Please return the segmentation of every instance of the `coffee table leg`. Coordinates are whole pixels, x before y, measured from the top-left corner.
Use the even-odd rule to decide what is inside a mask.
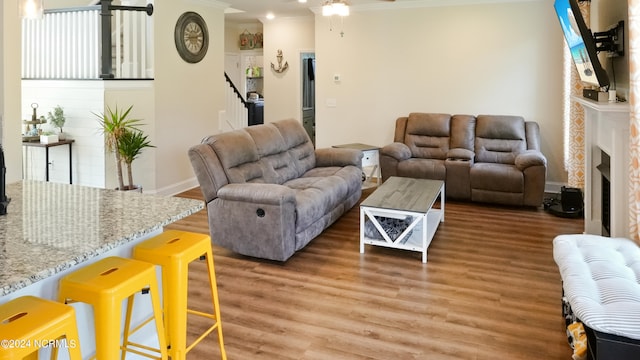
[[[365,217],[365,213],[363,209],[364,208],[360,208],[360,253],[364,253],[364,235]]]
[[[440,191],[440,196],[441,202],[440,200],[441,210],[441,218],[440,222],[444,223],[445,219],[445,188],[444,184],[443,184]]]
[[[422,236],[422,261],[423,263],[427,263],[427,241],[428,227],[427,215],[425,214],[423,215],[422,216],[422,229],[423,227]]]

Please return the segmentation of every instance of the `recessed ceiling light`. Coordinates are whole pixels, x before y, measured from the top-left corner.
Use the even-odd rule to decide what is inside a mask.
[[[305,3],[308,1],[306,0],[298,0],[299,3]]]
[[[271,12],[270,12],[266,14],[266,18],[270,20],[271,20],[275,18],[275,15]]]

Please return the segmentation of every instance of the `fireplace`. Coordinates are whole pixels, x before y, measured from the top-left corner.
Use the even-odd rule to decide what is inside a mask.
[[[572,99],[582,105],[585,111],[585,233],[618,237],[629,237],[629,190],[628,186],[629,160],[629,103],[611,103],[597,102],[579,97],[572,97]]]
[[[610,158],[608,154],[601,150],[601,161],[597,168],[601,175],[601,205],[600,207],[601,211],[602,235],[606,236],[610,236],[611,230],[611,213],[610,209],[611,205],[611,192],[610,169]]]

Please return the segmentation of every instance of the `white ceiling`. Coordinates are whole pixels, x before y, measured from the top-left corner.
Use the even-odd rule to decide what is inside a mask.
[[[230,5],[227,10],[236,11],[240,11],[232,13],[227,12],[225,19],[232,22],[251,22],[266,21],[266,14],[272,12],[276,18],[284,18],[306,16],[313,16],[313,11],[320,11],[322,3],[326,0],[309,0],[305,3],[299,3],[298,0],[221,0],[222,3]],[[549,0],[342,0],[350,4],[352,12],[361,11],[427,7],[440,6],[477,5],[489,3],[508,3],[538,1],[551,1]]]
[[[242,12],[227,12],[224,19],[236,22],[248,22],[262,20],[266,19],[266,13],[271,12],[278,18],[282,18],[306,16],[313,16],[312,9],[320,9],[323,0],[309,0],[305,3],[299,3],[298,0],[222,0],[231,6],[228,11],[240,10]],[[394,4],[388,0],[348,0],[347,3],[353,6],[370,5],[377,5],[388,6]],[[396,0],[396,2],[409,2],[412,0]]]

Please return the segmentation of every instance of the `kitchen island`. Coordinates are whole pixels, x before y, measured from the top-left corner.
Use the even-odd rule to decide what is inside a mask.
[[[138,243],[163,231],[163,227],[198,211],[204,208],[204,202],[197,200],[119,191],[56,183],[33,181],[22,181],[6,185],[7,196],[11,198],[6,215],[0,216],[0,304],[22,295],[32,295],[50,299],[57,299],[58,283],[61,277],[83,266],[108,256],[130,257],[132,248]],[[83,355],[93,352],[93,325],[91,307],[74,304],[79,322]],[[146,314],[138,314],[139,319]]]

